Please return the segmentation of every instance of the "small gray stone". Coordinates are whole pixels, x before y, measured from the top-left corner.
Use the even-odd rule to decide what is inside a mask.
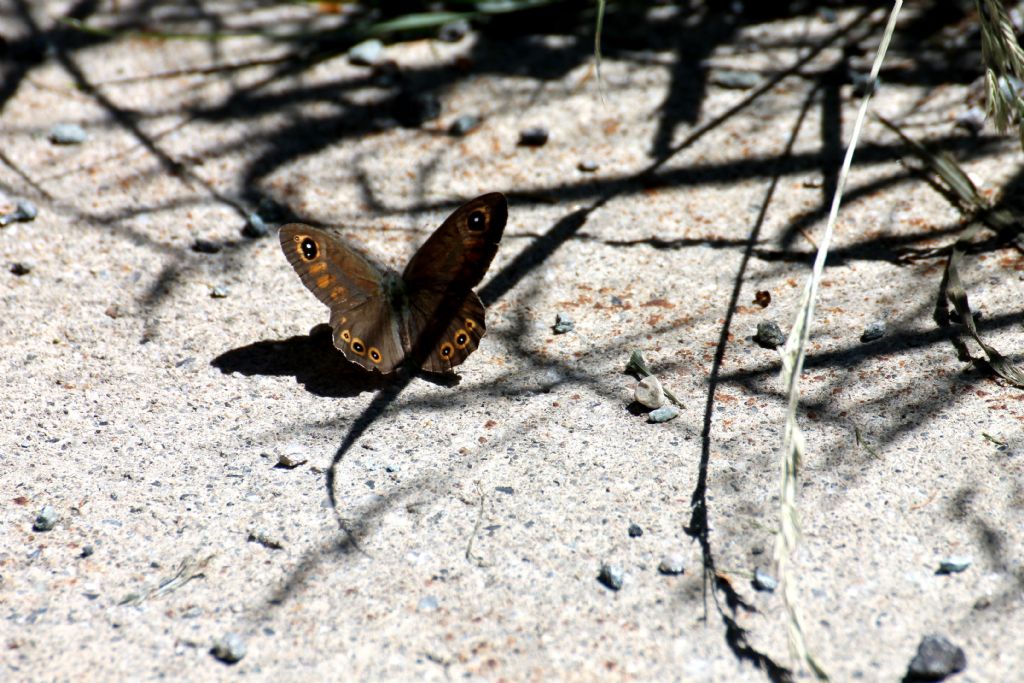
[[[439,604],[437,597],[432,595],[427,595],[420,599],[417,606],[418,611],[426,612],[438,610]]]
[[[67,145],[79,144],[85,142],[88,136],[84,129],[79,124],[63,123],[59,123],[52,126],[49,131],[48,136],[49,140],[54,144]]]
[[[600,583],[611,590],[617,591],[622,588],[624,580],[624,573],[622,568],[617,565],[605,563],[601,566],[599,574],[597,578]]]
[[[980,107],[974,106],[961,112],[955,117],[955,126],[965,130],[971,134],[976,135],[981,132],[984,127],[985,121],[985,111]]]
[[[33,525],[33,530],[39,532],[52,530],[59,519],[59,514],[51,505],[44,505],[35,519]]]
[[[226,298],[229,294],[229,290],[225,287],[221,285],[217,285],[212,288],[210,296],[213,298]]]
[[[663,423],[671,420],[677,417],[680,413],[679,409],[672,405],[666,405],[651,411],[648,415],[648,421],[651,423]]]
[[[209,240],[198,238],[193,243],[191,246],[193,252],[205,254],[215,254],[221,251],[223,247],[220,243]]]
[[[685,570],[684,561],[681,555],[668,555],[663,558],[659,564],[658,570],[661,574],[671,576],[679,575],[683,574]]]
[[[710,78],[711,83],[727,89],[751,89],[757,86],[760,82],[760,76],[753,72],[721,69],[712,71]]]
[[[307,452],[301,445],[293,445],[286,448],[283,452],[278,454],[278,464],[273,466],[287,470],[293,470],[300,465],[304,465],[310,460],[306,456]]]
[[[557,313],[555,323],[553,327],[554,334],[564,334],[574,330],[575,324],[574,320],[567,314],[563,313]]]
[[[224,663],[233,664],[238,662],[246,655],[247,649],[244,639],[238,634],[228,632],[222,638],[215,642],[211,650],[211,654],[216,658]]]
[[[852,85],[852,96],[861,98],[874,93],[881,81],[880,79],[872,80],[870,73],[864,72],[857,70],[852,70],[849,74],[849,78]]]
[[[943,575],[963,572],[972,565],[972,558],[965,556],[951,556],[940,561],[938,571],[935,573]]]
[[[247,540],[249,542],[254,542],[269,549],[275,550],[279,550],[283,548],[283,543],[278,539],[265,530],[260,528],[249,529]]]
[[[481,121],[480,117],[469,114],[459,116],[453,120],[448,129],[448,133],[455,137],[461,137],[467,135],[474,130],[480,125]]]
[[[754,575],[752,583],[753,587],[759,591],[772,592],[778,587],[778,582],[775,578],[760,567],[756,567],[754,571]]]
[[[82,549],[79,557],[83,559],[91,556],[94,554],[94,550],[93,546],[89,545],[85,545]]]
[[[774,349],[785,344],[786,340],[786,336],[775,321],[762,321],[758,323],[756,333],[754,337],[755,342],[764,348]]]
[[[255,239],[265,237],[270,234],[270,229],[261,215],[257,212],[253,212],[248,215],[246,224],[242,231],[244,236]]]
[[[643,529],[638,525],[634,523],[631,523],[628,528],[628,536],[631,538],[637,538],[643,536]]]
[[[880,320],[876,320],[867,325],[862,333],[860,339],[862,343],[866,343],[877,340],[884,336],[886,329],[886,325],[884,321]]]
[[[539,147],[546,144],[550,135],[546,128],[537,126],[525,129],[520,132],[519,141],[519,146]]]
[[[38,214],[38,209],[31,201],[22,199],[16,202],[16,206],[14,211],[0,216],[0,228],[12,223],[17,222],[29,222],[35,219]]]
[[[361,66],[373,66],[379,63],[383,57],[384,45],[379,39],[371,38],[352,46],[348,51],[347,55],[351,64]]]
[[[31,264],[23,262],[14,262],[9,266],[9,271],[16,276],[23,276],[28,274],[32,271],[33,267]]]
[[[581,172],[587,173],[591,173],[596,172],[599,168],[599,164],[595,161],[590,159],[586,159],[579,162],[577,166],[577,170]]]
[[[443,42],[455,43],[462,39],[471,30],[470,23],[465,19],[459,19],[442,25],[438,31],[438,39]]]
[[[307,462],[309,453],[308,449],[300,444],[288,444],[277,455],[277,462],[275,467],[286,469],[293,469]]]
[[[916,654],[910,663],[906,679],[936,681],[941,680],[950,675],[965,670],[967,663],[964,651],[941,635],[928,635],[923,638],[918,647]]]
[[[637,402],[648,408],[654,409],[659,408],[664,405],[666,401],[663,389],[659,380],[655,376],[651,375],[640,380],[636,386],[634,392],[634,397]]]

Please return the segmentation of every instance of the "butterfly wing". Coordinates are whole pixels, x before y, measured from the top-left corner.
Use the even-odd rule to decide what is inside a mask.
[[[469,291],[481,281],[496,253],[507,219],[507,201],[502,193],[490,193],[471,200],[454,211],[416,252],[405,269],[402,276],[409,292],[421,290],[444,291]]]
[[[408,325],[411,330],[421,330],[419,339],[425,342],[429,339],[435,342],[416,350],[416,357],[422,369],[432,372],[447,373],[463,362],[479,345],[480,340],[486,332],[485,309],[479,297],[470,290],[461,303],[452,314],[438,318],[438,312],[429,313],[431,306],[424,296],[419,297],[410,303]]]
[[[403,274],[408,304],[404,333],[407,348],[423,369],[434,372],[449,372],[476,349],[485,331],[484,307],[472,288],[481,281],[496,253],[507,219],[507,201],[501,193],[492,193],[475,198],[457,209],[428,239],[413,256]]]
[[[336,237],[324,231],[301,224],[287,224],[280,229],[279,236],[283,252],[308,289],[330,308],[333,344],[350,360],[369,370],[378,370],[386,374],[392,372],[404,359],[405,355],[399,332],[399,324],[391,300],[386,273]]]

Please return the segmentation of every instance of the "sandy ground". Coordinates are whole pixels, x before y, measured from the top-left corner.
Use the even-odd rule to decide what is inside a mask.
[[[472,33],[454,44],[425,39],[385,49],[398,74],[354,65],[343,56],[203,74],[196,69],[284,55],[290,45],[253,37],[214,42],[79,34],[58,21],[70,15],[100,27],[116,24],[109,6],[16,0],[2,6],[0,33],[6,43],[0,133],[2,210],[29,198],[39,217],[0,229],[0,493],[0,678],[7,680],[603,680],[762,681],[790,666],[782,597],[750,586],[754,567],[772,568],[782,416],[778,354],[752,342],[757,322],[775,320],[788,329],[822,227],[857,102],[830,74],[841,58],[841,40],[765,93],[716,86],[709,75],[737,68],[764,82],[854,21],[853,13],[730,26],[655,10],[645,41],[610,45],[598,96],[588,33],[545,37]],[[959,214],[904,166],[905,149],[883,126],[869,122],[848,189],[810,343],[801,420],[809,446],[799,494],[804,536],[794,567],[810,645],[837,680],[899,681],[924,634],[943,633],[967,653],[966,681],[1022,680],[1022,393],[963,361],[932,317],[944,261],[902,258],[952,241]],[[397,268],[458,203],[489,190],[507,193],[511,210],[505,240],[479,292],[488,307],[488,335],[452,380],[385,381],[347,364],[323,333],[328,311],[305,290],[271,236],[251,239],[241,232],[262,199],[272,227],[288,217],[335,227],[356,246]],[[898,43],[874,108],[953,154],[989,194],[1018,181],[1020,149],[989,128],[976,138],[952,125],[968,98],[968,86],[931,84]],[[1006,353],[1022,347],[1021,258],[1015,251],[990,249],[970,259],[964,277],[987,339]],[[631,404],[634,381],[622,369],[636,347],[685,406],[677,420],[654,426]],[[397,127],[389,97],[400,91],[433,93],[440,116],[417,127]],[[208,8],[228,24],[278,28],[314,15],[314,5],[233,15],[228,4]],[[248,653],[232,666],[210,656],[213,643],[229,632],[242,638]],[[78,123],[89,136],[81,145],[56,145],[47,136],[56,123]],[[551,140],[540,149],[517,146],[520,130],[547,126]],[[625,584],[614,592],[596,580],[605,561],[622,567]],[[464,113],[483,117],[479,128],[461,139],[444,132]],[[973,559],[963,574],[937,575],[938,562],[949,555]],[[683,557],[684,575],[663,576],[657,566],[669,554]],[[876,319],[888,324],[883,339],[863,344],[860,333]],[[60,516],[52,531],[32,529],[46,504]],[[705,559],[723,578],[718,590],[706,592]],[[574,318],[574,332],[553,334],[556,313]],[[694,496],[707,510],[706,534],[692,516]],[[192,250],[197,238],[221,247],[213,254]],[[759,290],[772,294],[767,309],[753,303]],[[282,455],[304,463],[290,469],[275,466]],[[198,18],[189,27],[209,31],[216,21]],[[338,20],[323,14],[308,29]]]

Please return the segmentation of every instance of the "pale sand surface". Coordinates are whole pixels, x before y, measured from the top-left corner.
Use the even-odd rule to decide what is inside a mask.
[[[604,61],[605,101],[597,93],[588,37],[469,37],[453,45],[425,40],[387,48],[402,74],[438,94],[442,116],[414,130],[387,125],[374,104],[395,91],[340,55],[311,66],[111,81],[282,54],[284,47],[255,38],[218,43],[99,37],[35,52],[44,60],[21,73],[9,61],[0,136],[4,211],[23,196],[39,206],[37,220],[0,229],[0,493],[0,680],[556,680],[762,681],[769,678],[731,648],[715,599],[703,597],[702,548],[686,531],[705,453],[709,549],[715,565],[750,609],[717,605],[746,631],[752,652],[789,667],[782,596],[750,587],[754,566],[770,566],[777,512],[782,410],[777,355],[750,340],[762,319],[789,325],[831,197],[830,183],[856,111],[847,86],[810,92],[840,55],[833,47],[738,113],[689,142],[686,137],[751,93],[698,84],[697,66],[673,67],[677,53],[704,34],[679,34]],[[868,123],[820,296],[804,382],[807,455],[799,495],[805,536],[794,565],[810,643],[837,680],[898,681],[924,633],[945,633],[968,654],[964,681],[1022,680],[1022,393],[961,361],[932,317],[943,261],[899,262],[900,249],[945,246],[958,229],[958,212],[901,164],[905,150],[881,124]],[[350,367],[314,329],[328,312],[303,288],[272,237],[244,238],[245,215],[266,195],[308,222],[331,225],[379,260],[399,266],[458,203],[488,190],[507,193],[511,210],[505,239],[480,292],[488,307],[489,333],[451,386],[417,377],[401,390]],[[952,126],[968,89],[889,78],[873,105],[918,137],[943,142],[983,189],[999,191],[1019,174],[1020,148],[989,128],[976,140]],[[1022,348],[1020,256],[990,251],[969,260],[964,277],[987,339],[1004,352]],[[796,42],[824,40],[853,16],[840,13],[840,25],[811,18],[745,27],[707,56],[711,65],[774,75],[799,59]],[[686,406],[677,420],[657,426],[629,409],[634,381],[621,371],[635,347]],[[54,31],[70,3],[5,3],[0,31],[9,45],[32,46],[27,5],[39,32]],[[742,279],[710,415],[709,439],[702,438],[711,369],[737,277]],[[173,576],[181,562],[210,557],[200,577],[136,604],[119,604]],[[208,649],[226,631],[242,635],[249,653],[233,667],[213,659]],[[46,134],[58,122],[79,123],[90,136],[81,146],[55,146]],[[328,505],[327,469],[355,425],[365,428],[335,467],[336,512]],[[452,119],[467,112],[485,117],[478,131],[460,140],[443,133]],[[551,140],[540,149],[517,147],[518,132],[531,124],[548,126]],[[626,584],[614,593],[595,580],[605,560],[622,566]],[[937,576],[938,561],[953,554],[974,559],[964,574]],[[44,504],[60,512],[56,529],[35,533],[32,520]],[[668,554],[682,554],[687,573],[663,577],[657,563]],[[886,337],[861,344],[865,325],[885,319]],[[575,318],[574,333],[551,333],[559,311]],[[193,252],[197,237],[225,244],[216,255]],[[309,459],[292,470],[273,467],[282,452]],[[249,540],[251,530],[279,541],[279,550]],[[636,176],[663,157],[653,183]],[[8,273],[11,262],[31,262],[28,276]],[[767,310],[752,303],[759,289],[772,293]],[[585,158],[601,164],[594,174],[576,170]],[[111,22],[105,2],[91,23]],[[470,55],[472,69],[452,68],[458,57]],[[298,5],[277,19],[309,15]]]

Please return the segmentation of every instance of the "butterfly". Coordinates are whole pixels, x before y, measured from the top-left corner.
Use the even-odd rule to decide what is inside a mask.
[[[308,289],[329,307],[333,344],[347,359],[367,369],[389,374],[406,362],[430,372],[449,373],[473,352],[486,332],[485,309],[473,288],[481,281],[497,251],[507,218],[507,201],[501,193],[487,193],[458,207],[414,254],[401,274],[377,265],[333,234],[297,222],[280,227],[279,236],[283,252]]]

